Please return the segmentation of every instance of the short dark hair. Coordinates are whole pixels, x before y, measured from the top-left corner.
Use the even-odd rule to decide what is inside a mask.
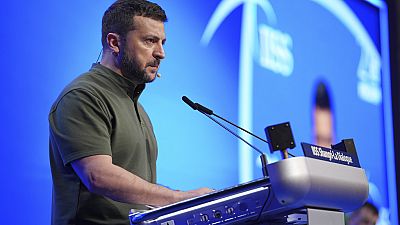
[[[107,45],[107,42],[106,38],[109,33],[116,33],[125,37],[128,32],[134,29],[134,23],[133,16],[141,16],[150,18],[158,21],[165,22],[167,21],[167,17],[164,10],[160,6],[155,3],[150,2],[145,0],[118,0],[112,4],[105,12],[102,19],[102,44],[104,49]]]
[[[366,208],[370,209],[373,213],[375,215],[379,215],[379,211],[377,207],[372,203],[370,202],[366,202],[362,207],[362,208]]]
[[[325,109],[331,110],[332,109],[331,104],[331,100],[329,90],[327,84],[323,81],[319,81],[317,85],[315,99],[315,105],[320,108]]]

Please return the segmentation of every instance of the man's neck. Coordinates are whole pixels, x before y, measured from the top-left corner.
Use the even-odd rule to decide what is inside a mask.
[[[104,52],[103,55],[102,60],[101,58],[100,64],[110,69],[116,73],[122,76],[122,72],[121,72],[120,68],[118,68],[115,64],[114,58],[111,53],[107,52]]]

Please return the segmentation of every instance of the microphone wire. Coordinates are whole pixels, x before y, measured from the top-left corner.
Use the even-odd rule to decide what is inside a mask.
[[[98,63],[101,56],[103,52],[103,47],[100,52],[96,61],[96,63]]]

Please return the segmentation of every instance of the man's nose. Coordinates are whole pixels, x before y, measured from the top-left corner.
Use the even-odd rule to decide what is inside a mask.
[[[154,51],[153,55],[154,55],[155,58],[160,59],[164,59],[165,57],[165,52],[162,44],[159,44]]]

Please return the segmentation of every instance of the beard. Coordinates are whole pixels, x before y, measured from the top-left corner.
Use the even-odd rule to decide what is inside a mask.
[[[147,63],[143,69],[141,69],[139,63],[123,48],[120,55],[119,60],[120,68],[123,76],[124,76],[133,82],[137,84],[141,84],[148,83],[154,81],[156,76],[152,77],[151,74],[150,74],[146,72],[146,68],[150,66],[155,66],[153,67],[159,66],[160,62],[160,60],[154,60],[153,62]]]

